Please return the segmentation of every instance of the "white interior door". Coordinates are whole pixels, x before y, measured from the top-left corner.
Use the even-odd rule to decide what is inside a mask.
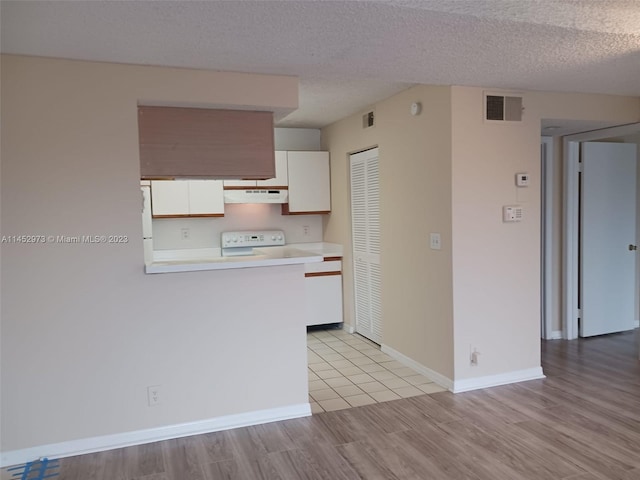
[[[380,256],[380,213],[378,148],[355,154],[350,156],[351,179],[352,247],[353,248],[356,331],[362,335],[377,343],[382,343],[381,273]]]
[[[636,144],[585,142],[582,146],[581,226],[580,230],[581,246],[580,262],[581,272],[581,287],[580,291],[581,309],[580,336],[585,337],[634,329],[635,285],[635,251],[629,250],[629,245],[636,245]]]

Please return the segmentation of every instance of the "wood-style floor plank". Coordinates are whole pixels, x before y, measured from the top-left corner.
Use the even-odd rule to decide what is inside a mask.
[[[433,480],[640,480],[640,363],[638,359],[638,330],[631,332],[575,341],[542,342],[542,358],[546,379],[457,394],[443,392],[320,414],[314,416],[62,459],[59,480]]]

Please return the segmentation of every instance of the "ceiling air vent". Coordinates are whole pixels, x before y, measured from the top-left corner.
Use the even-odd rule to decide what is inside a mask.
[[[524,109],[523,104],[523,98],[520,96],[514,96],[489,93],[485,93],[484,98],[484,121],[509,122],[522,122],[522,114]]]

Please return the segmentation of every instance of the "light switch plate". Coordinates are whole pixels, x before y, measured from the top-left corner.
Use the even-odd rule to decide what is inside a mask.
[[[441,235],[438,233],[430,233],[430,248],[436,250],[440,250],[441,248]]]

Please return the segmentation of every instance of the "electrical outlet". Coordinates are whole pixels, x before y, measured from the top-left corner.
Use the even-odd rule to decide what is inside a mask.
[[[190,238],[190,230],[188,227],[185,227],[181,228],[181,236],[182,240],[189,240]]]
[[[309,236],[310,228],[308,225],[304,225],[303,228],[303,235],[305,236]]]
[[[147,387],[148,399],[148,403],[149,407],[161,405],[161,385],[156,385]]]

